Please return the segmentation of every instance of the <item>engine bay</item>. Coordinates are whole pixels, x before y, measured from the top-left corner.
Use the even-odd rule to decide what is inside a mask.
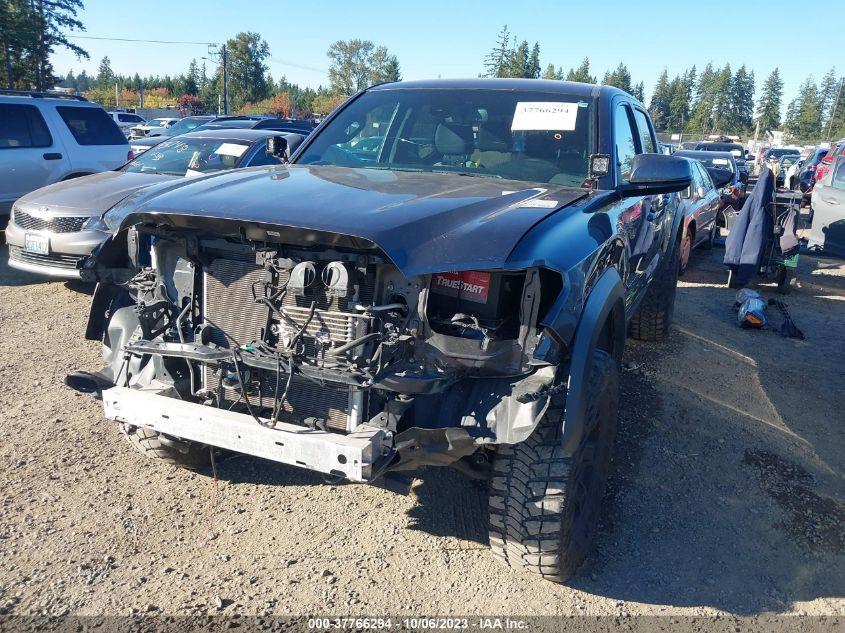
[[[389,259],[375,249],[356,250],[329,245],[303,246],[218,236],[160,226],[130,228],[126,239],[132,275],[122,286],[127,295],[112,314],[122,311],[132,333],[106,331],[104,340],[111,353],[113,384],[144,389],[150,384],[169,385],[173,397],[251,416],[260,425],[273,427],[281,423],[348,435],[363,426],[385,430],[400,444],[404,433],[415,464],[431,451],[449,453],[456,460],[508,435],[518,418],[536,420],[544,403],[522,397],[551,387],[555,370],[532,355],[543,333],[539,324],[544,282],[555,294],[561,290],[538,270],[441,272],[407,278]],[[460,428],[464,447],[457,451],[452,441],[433,445],[429,433]]]

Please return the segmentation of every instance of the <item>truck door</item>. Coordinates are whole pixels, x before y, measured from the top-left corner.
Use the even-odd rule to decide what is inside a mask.
[[[625,278],[627,304],[635,303],[645,289],[649,264],[648,260],[654,238],[653,224],[646,220],[646,213],[650,206],[650,197],[635,197],[622,198],[618,204],[617,227],[625,242],[628,261],[628,269]],[[627,103],[621,102],[614,105],[613,120],[613,130],[616,176],[617,186],[624,184],[630,177],[635,155],[641,152],[631,109]]]

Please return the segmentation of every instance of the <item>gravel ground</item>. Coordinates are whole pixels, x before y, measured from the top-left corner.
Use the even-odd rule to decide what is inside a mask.
[[[786,300],[807,341],[786,340],[773,331],[743,331],[734,325],[733,296],[723,285],[722,251],[696,251],[678,294],[675,326],[667,345],[629,344],[625,362],[622,414],[615,469],[595,550],[577,577],[565,587],[499,566],[487,550],[485,488],[450,470],[423,470],[406,498],[375,487],[325,484],[311,474],[243,456],[221,463],[216,505],[211,515],[212,478],[161,465],[136,454],[101,413],[100,403],[62,386],[66,372],[99,368],[99,346],[82,338],[91,291],[79,285],[45,281],[8,269],[4,247],[0,261],[0,613],[106,615],[151,614],[533,614],[845,614],[843,446],[842,361],[845,356],[845,262],[802,256],[799,288]]]

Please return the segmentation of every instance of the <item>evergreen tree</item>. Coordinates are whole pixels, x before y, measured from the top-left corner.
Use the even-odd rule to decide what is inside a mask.
[[[732,73],[729,63],[723,68],[716,72],[714,84],[712,88],[713,102],[712,120],[713,130],[723,133],[727,133],[734,130],[735,122],[733,119],[733,110],[730,98],[732,87]]]
[[[529,77],[530,67],[529,47],[527,41],[523,40],[515,49],[509,52],[501,77],[520,78]]]
[[[530,55],[525,75],[527,78],[539,78],[541,70],[540,59],[540,50],[539,43],[535,42]]]
[[[484,61],[485,71],[485,76],[490,77],[502,77],[507,63],[510,51],[510,34],[506,25],[504,25],[498,35],[496,44],[490,53],[486,56]]]
[[[630,73],[624,63],[620,62],[616,69],[611,72],[606,72],[602,80],[602,84],[616,87],[629,93],[632,94],[633,90]]]
[[[390,55],[387,60],[384,72],[384,80],[390,82],[399,82],[402,78],[398,58],[394,55]]]
[[[633,89],[631,93],[633,97],[641,102],[645,101],[644,89],[645,90],[644,84],[642,81],[635,85],[634,85]]]
[[[107,87],[113,83],[114,75],[110,65],[110,60],[108,56],[104,56],[99,65],[96,80],[97,87],[102,88]]]
[[[822,125],[822,101],[819,90],[810,76],[800,87],[798,96],[789,104],[784,128],[794,138],[800,140],[814,140],[820,138]]]
[[[839,79],[832,107],[824,128],[824,139],[829,141],[845,137],[845,75]]]
[[[576,69],[570,69],[566,77],[566,81],[572,81],[595,84],[596,82],[596,78],[590,74],[590,63],[589,58],[585,57],[580,66]]]
[[[713,129],[713,116],[715,101],[715,95],[713,90],[717,75],[711,63],[708,63],[698,79],[695,91],[695,96],[687,128],[691,131],[702,133],[709,131]]]
[[[775,68],[762,85],[760,98],[757,109],[757,120],[763,132],[768,132],[779,129],[781,123],[781,118],[780,113],[782,101],[783,83],[780,77],[779,69]]]
[[[731,117],[733,124],[733,131],[746,132],[752,128],[753,122],[753,117],[755,82],[754,73],[747,71],[744,64],[737,71],[731,84],[729,100],[731,109]]]
[[[559,79],[558,74],[553,64],[549,64],[546,69],[542,76],[543,79],[554,80]]]
[[[659,76],[650,100],[649,111],[656,129],[663,130],[667,128],[667,124],[669,119],[672,95],[670,91],[670,84],[667,71],[665,67]]]
[[[197,95],[199,91],[198,81],[199,77],[198,65],[197,64],[196,59],[192,59],[189,65],[189,67],[184,79],[183,92],[186,94]]]
[[[833,105],[836,99],[839,85],[835,73],[835,68],[831,68],[825,75],[822,80],[819,89],[823,121],[824,125],[828,123]]]

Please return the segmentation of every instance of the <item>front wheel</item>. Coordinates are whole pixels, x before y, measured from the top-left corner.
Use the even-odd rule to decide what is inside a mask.
[[[506,565],[534,572],[551,581],[562,582],[574,574],[588,553],[597,525],[611,462],[612,449],[616,431],[619,395],[619,363],[606,352],[597,349],[592,358],[585,425],[579,446],[573,454],[565,454],[562,443],[562,408],[551,406],[531,436],[521,444],[500,446],[494,459],[489,504],[489,535],[492,552]]]
[[[198,470],[206,467],[210,464],[211,458],[208,446],[182,440],[177,440],[143,427],[138,427],[125,424],[120,424],[121,430],[131,446],[136,450],[149,458],[157,459],[171,465],[193,470]]]

